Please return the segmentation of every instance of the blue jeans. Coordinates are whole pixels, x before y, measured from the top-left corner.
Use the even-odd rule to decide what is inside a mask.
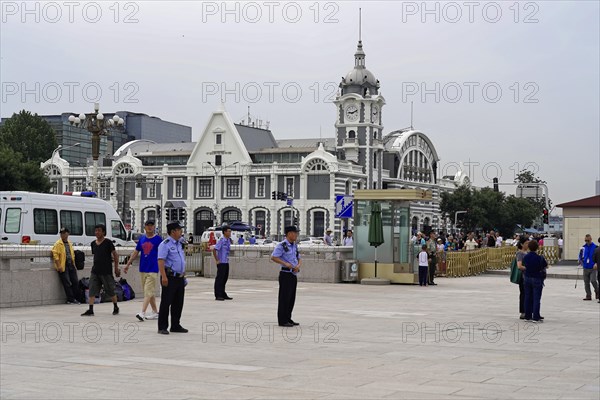
[[[543,282],[541,278],[535,278],[524,276],[525,302],[525,319],[539,320],[540,318],[541,295],[542,295]]]
[[[426,266],[419,266],[419,282],[420,286],[426,286],[427,284],[428,267]]]

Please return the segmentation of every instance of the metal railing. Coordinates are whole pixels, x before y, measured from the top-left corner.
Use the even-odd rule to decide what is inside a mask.
[[[483,273],[487,270],[500,270],[509,268],[515,256],[516,248],[512,246],[507,246],[498,248],[484,248],[471,251],[460,251],[438,252],[438,273],[447,277],[456,277],[473,276]],[[555,264],[558,260],[558,246],[542,246],[538,251],[539,254],[545,257],[549,265]],[[445,260],[445,264],[441,264],[440,260]]]

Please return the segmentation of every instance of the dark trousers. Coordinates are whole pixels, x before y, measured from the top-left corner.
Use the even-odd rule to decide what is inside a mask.
[[[429,284],[433,284],[436,270],[437,262],[437,258],[436,256],[432,256],[429,263],[429,272],[428,270],[429,278]]]
[[[297,278],[293,273],[287,272],[280,272],[279,279],[278,311],[277,315],[278,317],[278,324],[284,324],[289,322],[292,318],[292,312],[294,307],[296,294],[297,282]]]
[[[521,278],[519,281],[519,313],[524,314],[525,312],[525,291],[523,277],[521,274]]]
[[[174,277],[170,276],[168,279],[168,286],[162,286],[160,306],[159,310],[158,329],[161,330],[166,330],[168,327],[168,323],[169,311],[171,314],[171,329],[175,329],[180,327],[180,318],[181,318],[184,301],[185,288],[184,283],[184,278],[180,277]]]
[[[214,287],[214,292],[215,298],[223,298],[228,297],[227,292],[226,294],[225,287],[228,279],[229,271],[229,263],[218,263],[217,266],[217,273],[215,278]]]
[[[419,266],[419,285],[421,286],[425,286],[427,285],[428,275],[428,267],[426,266]]]
[[[74,266],[65,266],[65,272],[59,272],[59,277],[63,286],[68,301],[74,302],[74,301],[80,299],[77,271]]]
[[[539,320],[540,318],[541,299],[542,293],[543,283],[541,278],[524,277],[525,298],[524,301],[525,315],[525,319],[530,319]]]

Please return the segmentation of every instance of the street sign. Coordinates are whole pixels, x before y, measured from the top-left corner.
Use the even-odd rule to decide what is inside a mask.
[[[287,206],[293,206],[293,198],[287,198]]]
[[[335,216],[337,218],[353,218],[353,196],[349,195],[336,195]]]

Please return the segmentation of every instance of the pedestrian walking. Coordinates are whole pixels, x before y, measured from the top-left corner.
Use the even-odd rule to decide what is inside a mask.
[[[600,273],[598,273],[598,264],[600,264],[600,246],[597,246],[594,252],[593,257],[593,261],[594,263],[593,268],[596,272],[596,275],[598,279],[598,287],[600,291]],[[598,241],[600,244],[600,238],[599,236]],[[600,303],[600,299],[598,299],[598,303]]]
[[[429,256],[427,251],[428,249],[427,245],[421,245],[421,251],[418,255],[419,271],[419,286],[427,286],[428,277],[429,261]]]
[[[291,327],[300,324],[292,320],[292,314],[295,303],[297,284],[297,276],[300,270],[301,260],[296,242],[298,234],[298,229],[294,226],[288,226],[284,228],[285,235],[285,239],[276,246],[271,256],[271,260],[280,265],[279,283],[278,306],[277,316],[279,326],[286,327]]]
[[[438,285],[434,281],[437,264],[437,250],[436,237],[435,233],[431,232],[429,239],[426,243],[427,250],[429,257],[428,284],[433,286]]]
[[[94,307],[95,297],[99,295],[102,288],[109,297],[111,297],[113,305],[113,315],[119,314],[119,308],[117,304],[117,297],[115,291],[115,282],[111,268],[111,260],[114,264],[114,273],[118,278],[120,274],[118,255],[112,241],[105,238],[106,234],[106,226],[103,224],[97,224],[94,229],[96,240],[91,243],[91,248],[93,256],[93,265],[90,276],[89,283],[89,309],[81,315],[84,316],[94,316]]]
[[[217,272],[214,284],[214,290],[215,300],[219,301],[232,300],[232,298],[227,295],[225,287],[229,276],[229,263],[228,259],[230,251],[232,229],[228,226],[224,226],[222,229],[223,235],[216,244],[213,250],[213,255],[215,259],[217,267]]]
[[[332,231],[332,229],[331,228],[327,228],[326,233],[323,238],[324,243],[328,246],[333,246],[333,239],[331,235]]]
[[[72,242],[68,239],[69,235],[69,231],[65,226],[59,230],[60,237],[53,246],[52,250],[51,250],[55,268],[58,274],[67,298],[66,303],[69,304],[80,304],[78,298],[80,297],[77,272],[75,264],[75,256]]]
[[[127,274],[130,267],[139,254],[141,254],[139,265],[139,269],[144,295],[141,312],[136,314],[136,318],[141,321],[157,319],[159,316],[155,298],[155,294],[158,280],[158,248],[162,241],[161,237],[155,234],[155,220],[147,220],[144,227],[146,233],[141,236],[123,271]],[[152,309],[152,314],[145,315],[149,304]]]
[[[158,265],[161,278],[161,301],[159,310],[158,325],[158,334],[169,334],[168,325],[169,312],[171,315],[171,319],[170,332],[185,333],[189,331],[182,327],[180,323],[184,302],[185,290],[185,254],[180,240],[182,236],[182,226],[177,222],[167,223],[168,238],[161,242],[158,248]]]
[[[346,236],[344,237],[343,244],[345,246],[353,246],[353,231],[349,229],[346,232]]]
[[[559,260],[562,260],[563,249],[564,241],[562,236],[560,236],[557,241],[559,249],[558,248],[559,253],[558,258],[559,256]]]
[[[597,266],[594,268],[593,256],[597,247],[595,243],[593,243],[591,235],[588,233],[585,237],[585,243],[580,252],[579,261],[583,268],[583,277],[586,296],[583,300],[586,301],[592,301],[592,296],[590,282],[594,289],[596,299],[600,299],[599,294],[599,290],[597,274]]]
[[[529,250],[528,244],[529,242],[526,238],[522,238],[517,245],[516,259],[517,263],[517,268],[520,270],[524,270],[523,259]],[[525,319],[525,294],[524,281],[523,274],[521,274],[518,284],[519,288],[519,307],[520,319]]]
[[[536,253],[540,245],[534,240],[528,242],[529,253],[524,256],[521,269],[524,276],[524,286],[525,294],[524,301],[525,321],[542,322],[544,318],[540,315],[542,291],[543,287],[543,276],[548,265],[545,259]]]

